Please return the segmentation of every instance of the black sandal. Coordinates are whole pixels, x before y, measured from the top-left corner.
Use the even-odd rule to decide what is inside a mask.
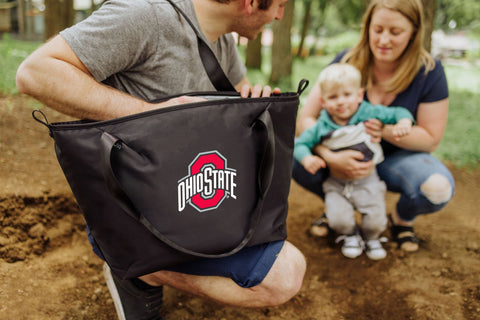
[[[328,220],[325,213],[323,213],[322,216],[314,220],[311,224],[310,229],[310,233],[312,236],[319,237],[325,237],[330,233],[330,229],[328,225]]]
[[[408,226],[394,225],[393,220],[390,215],[390,219],[391,224],[390,229],[390,230],[392,238],[397,244],[400,249],[404,243],[408,243],[419,244],[419,240],[414,231],[414,230],[413,226]],[[418,250],[418,246],[416,250],[405,250],[408,251],[416,251]]]

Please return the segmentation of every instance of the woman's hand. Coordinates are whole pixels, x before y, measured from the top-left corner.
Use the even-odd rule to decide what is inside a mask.
[[[384,125],[380,120],[376,119],[370,119],[364,122],[364,124],[366,129],[366,133],[368,133],[372,138],[371,137],[371,142],[375,143],[379,143],[381,141],[382,137],[382,130],[384,126]]]
[[[361,152],[353,150],[348,150],[333,152],[324,146],[320,145],[314,148],[316,153],[317,153],[325,160],[330,171],[334,176],[343,179],[359,179],[368,176],[372,171],[374,167],[373,161],[361,161],[365,157]]]

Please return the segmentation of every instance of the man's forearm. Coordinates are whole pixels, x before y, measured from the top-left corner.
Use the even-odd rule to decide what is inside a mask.
[[[51,57],[38,57],[32,56],[21,65],[17,73],[17,85],[20,91],[37,99],[46,105],[62,113],[81,119],[104,120],[118,117],[146,110],[148,105],[146,102],[98,82],[92,77],[81,70],[64,61]]]
[[[102,120],[114,118],[142,111],[149,108],[148,103],[96,81],[89,71],[62,36],[57,35],[32,53],[20,66],[17,72],[17,86],[19,91],[34,97],[46,105],[70,116],[83,119]]]

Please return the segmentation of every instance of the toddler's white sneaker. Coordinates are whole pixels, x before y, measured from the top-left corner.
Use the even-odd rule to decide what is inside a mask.
[[[362,254],[363,250],[363,242],[359,234],[354,234],[352,235],[344,235],[337,238],[336,242],[343,240],[343,244],[341,250],[342,254],[346,257],[351,258],[356,258]]]
[[[365,248],[366,254],[370,259],[375,260],[380,260],[385,258],[387,254],[386,250],[383,247],[380,240],[378,239],[370,239],[372,240],[367,240],[365,243]]]

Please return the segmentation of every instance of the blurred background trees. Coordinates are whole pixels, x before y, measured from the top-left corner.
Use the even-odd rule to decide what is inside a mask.
[[[282,91],[295,91],[300,79],[306,79],[313,83],[321,70],[332,60],[335,54],[355,44],[359,38],[361,22],[368,0],[289,0],[283,20],[266,27],[260,36],[251,42],[243,38],[238,39],[238,48],[248,67],[247,76],[252,83],[269,84],[280,87]],[[422,0],[425,5],[425,14],[427,22],[427,32],[425,46],[430,49],[433,56],[442,60],[448,79],[450,105],[447,130],[441,144],[435,153],[441,159],[454,162],[459,165],[470,165],[477,167],[480,162],[479,98],[480,74],[480,0]],[[61,29],[84,19],[100,6],[105,0],[0,0],[0,87],[0,95],[8,108],[14,105],[10,102],[18,93],[15,83],[16,70],[28,54]],[[301,97],[301,105],[314,85],[310,85]],[[37,109],[42,106],[31,102]]]
[[[74,0],[45,0],[45,24],[44,39],[48,39],[52,37],[62,30],[74,24]]]
[[[266,27],[263,33],[255,40],[239,39],[239,46],[248,68],[268,73],[268,79],[271,84],[291,84],[291,74],[296,62],[312,56],[319,56],[337,53],[353,45],[358,39],[362,17],[369,0],[290,0],[285,10],[284,20],[277,21]],[[21,39],[33,39],[45,41],[63,29],[84,19],[101,5],[105,0],[0,0],[0,33],[9,32]],[[480,56],[477,41],[468,41],[480,37],[480,0],[422,0],[425,8],[426,28],[425,47],[436,56],[443,57],[453,54],[462,57]]]

